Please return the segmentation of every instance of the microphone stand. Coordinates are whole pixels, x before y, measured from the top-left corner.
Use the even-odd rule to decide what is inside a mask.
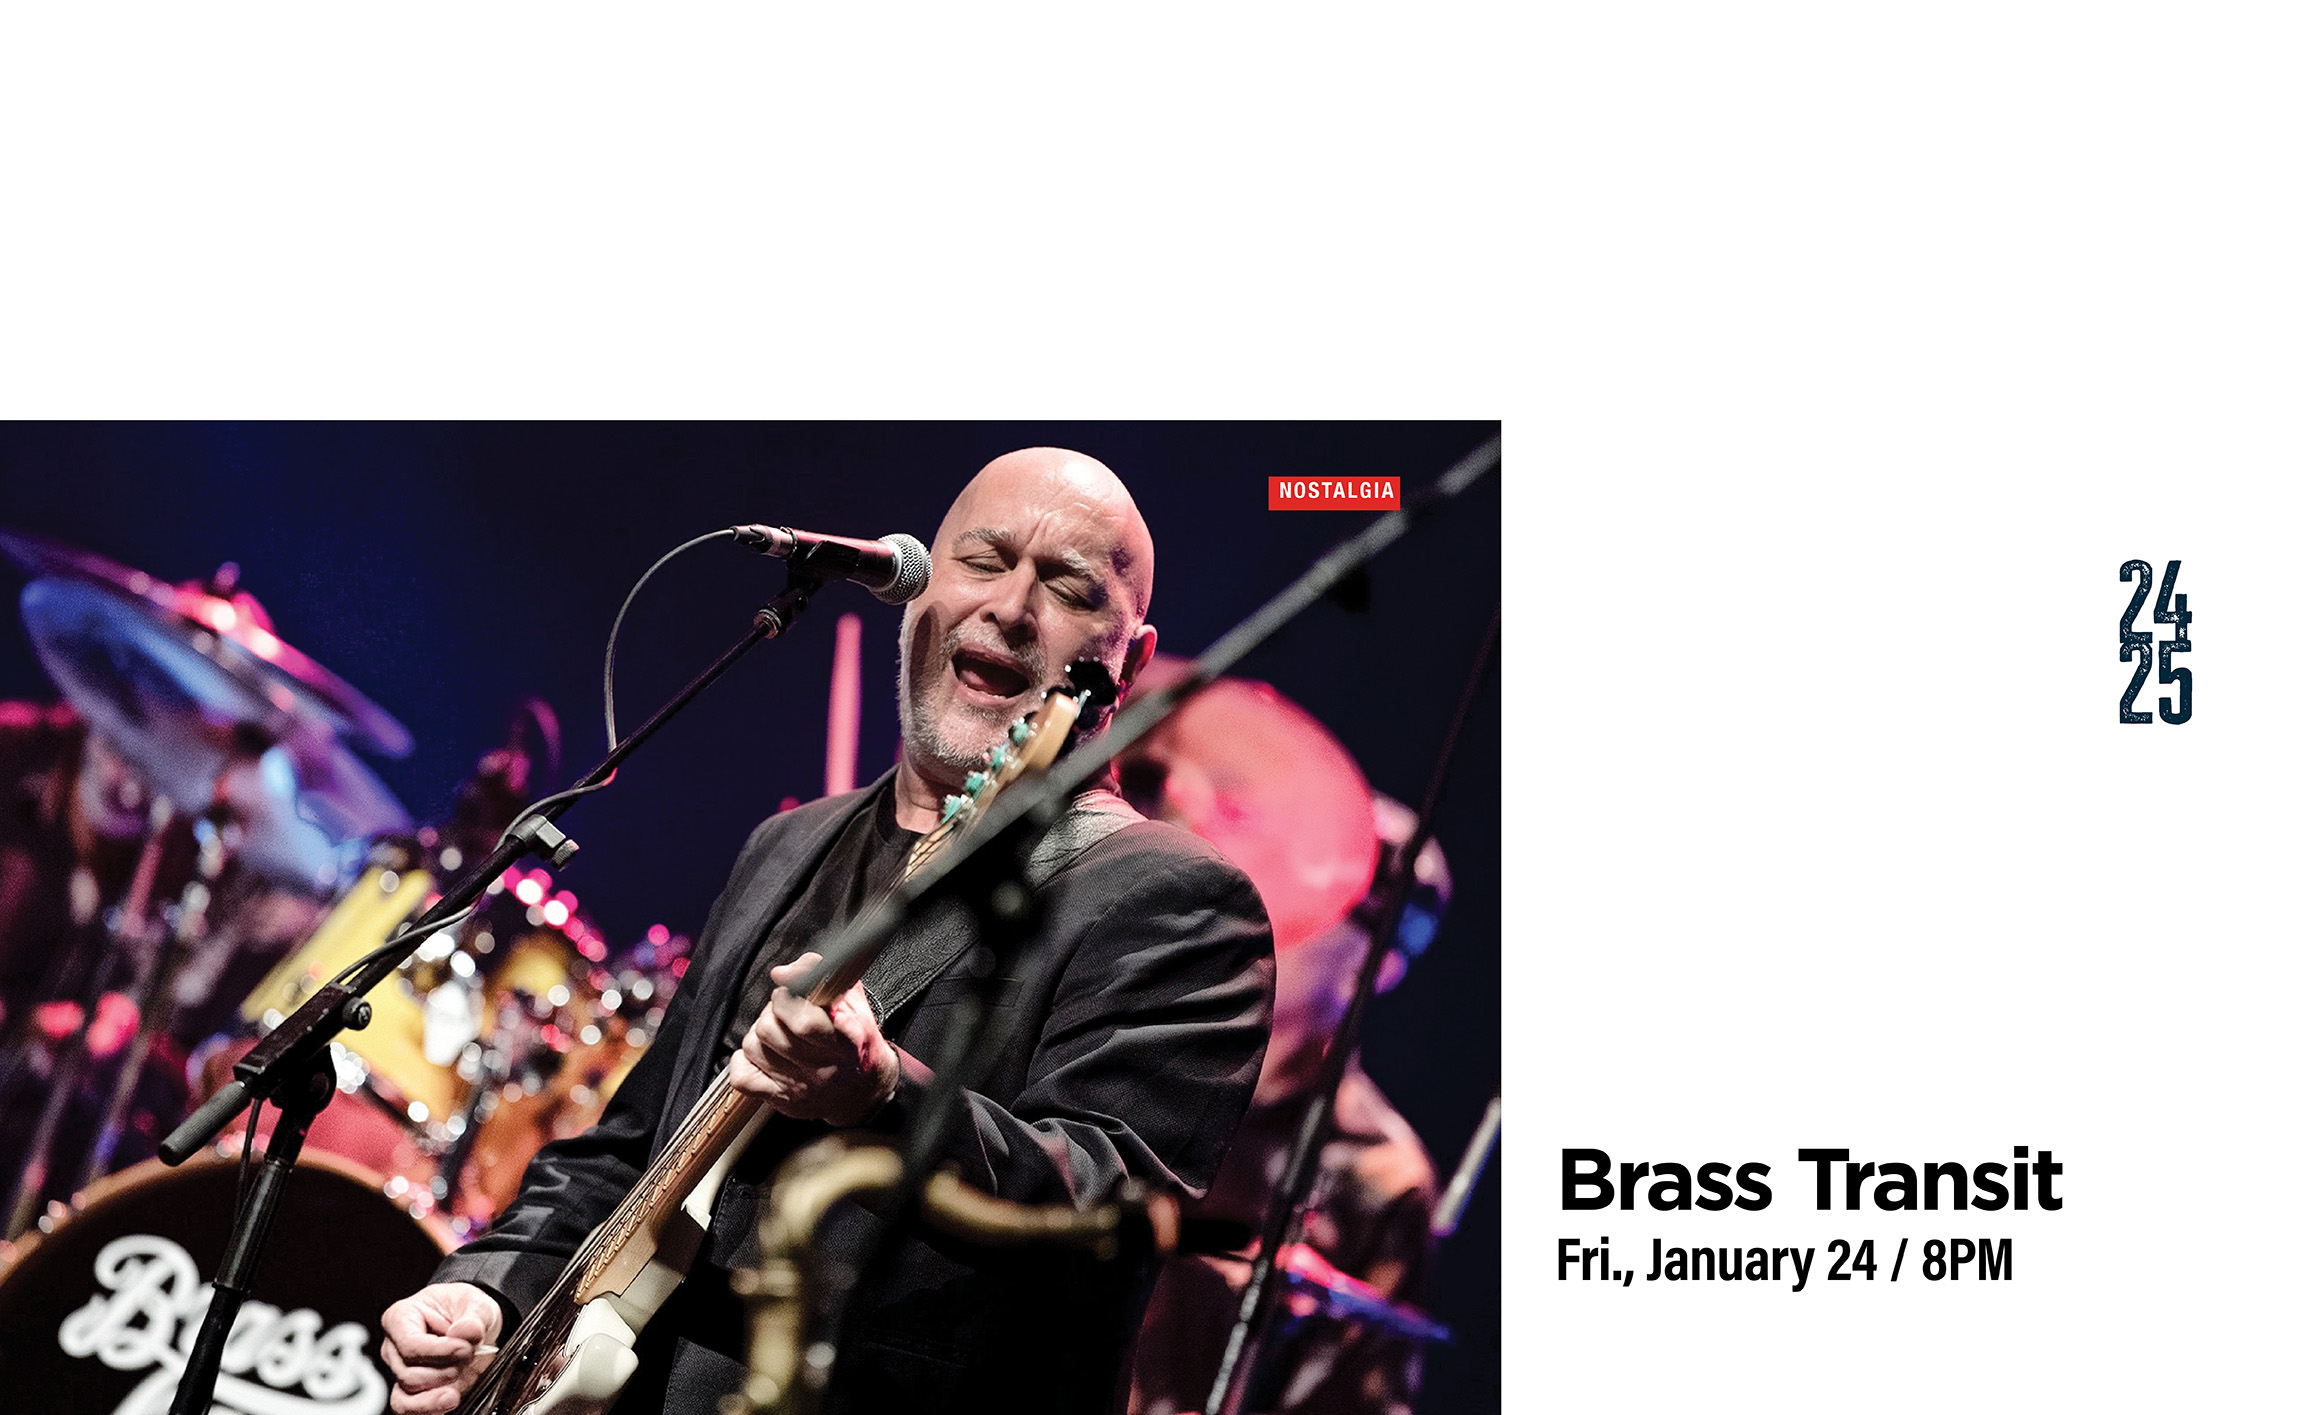
[[[256,1182],[242,1195],[208,1309],[169,1408],[171,1415],[205,1415],[212,1401],[223,1351],[250,1285],[281,1194],[312,1121],[334,1093],[333,1061],[327,1044],[343,1030],[364,1028],[373,1010],[363,994],[390,975],[437,929],[455,923],[514,862],[530,853],[562,866],[579,847],[553,823],[583,795],[607,784],[624,761],[757,644],[785,632],[823,582],[793,566],[784,589],[755,614],[749,631],[614,749],[578,783],[520,818],[487,856],[353,972],[322,987],[234,1066],[234,1078],[163,1141],[159,1157],[174,1166],[201,1149],[244,1108],[272,1098],[281,1109]]]
[[[1501,625],[1498,602],[1425,789],[1415,830],[1389,871],[1384,905],[1370,936],[1349,1003],[1327,1046],[1316,1084],[1259,1235],[1259,1245],[1215,1381],[1203,1408],[1210,1415],[1241,1415],[1258,1361],[1264,1351],[1276,1307],[1271,1298],[1280,1250],[1293,1233],[1319,1168],[1318,1161],[1331,1130],[1335,1098],[1357,1049],[1364,1016],[1398,927],[1419,856],[1432,834],[1433,815],[1444,788],[1458,739],[1485,677]]]
[[[1022,873],[1032,847],[1066,812],[1072,799],[1206,683],[1222,675],[1318,599],[1333,591],[1428,515],[1457,497],[1500,463],[1500,442],[1495,437],[1467,454],[1432,485],[1321,556],[1304,573],[1201,653],[1187,677],[1132,702],[1093,739],[1078,744],[1045,775],[1002,791],[976,827],[942,849],[880,904],[826,941],[815,969],[789,985],[794,995],[804,995],[849,964],[875,957],[894,933],[930,905],[955,893],[966,900],[985,939],[1002,944],[1025,941],[1037,922],[1037,902]],[[903,1170],[877,1243],[856,1268],[862,1274],[884,1254],[897,1227],[917,1210],[918,1201],[964,1109],[962,1091],[991,1061],[1004,1039],[1004,1027],[984,1024],[988,1009],[971,993],[954,1012],[951,1038],[902,1146]],[[1399,892],[1377,936],[1393,936],[1405,896]],[[810,1358],[809,1382],[828,1383],[830,1363]],[[1428,802],[1411,849],[1416,855],[1427,838]],[[1498,607],[1478,664],[1481,673],[1499,623]],[[1447,739],[1447,754],[1462,722],[1459,712]],[[825,1326],[837,1330],[837,1313]]]

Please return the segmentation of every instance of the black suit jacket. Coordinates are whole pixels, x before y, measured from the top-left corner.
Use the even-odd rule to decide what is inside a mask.
[[[1034,941],[989,963],[989,996],[1008,1036],[967,1105],[948,1156],[964,1180],[996,1196],[1028,1203],[1096,1204],[1128,1177],[1202,1196],[1251,1097],[1266,1041],[1274,969],[1268,920],[1247,877],[1191,834],[1136,817],[1064,863],[1041,890],[1042,924]],[[992,1252],[932,1234],[905,1232],[850,1304],[832,1406],[850,1410],[1109,1409],[1148,1274],[1116,1273],[1038,1250]],[[499,1295],[515,1323],[593,1228],[608,1215],[713,1077],[713,1049],[755,950],[849,821],[892,785],[885,777],[871,787],[770,817],[749,837],[656,1038],[592,1131],[545,1148],[528,1168],[520,1194],[486,1233],[442,1263],[436,1281],[472,1281]],[[757,1190],[785,1154],[823,1130],[783,1119],[772,1120],[721,1193],[704,1254],[641,1339],[642,1370],[616,1412],[715,1415],[717,1396],[740,1383],[740,1304],[725,1291],[725,1271],[754,1257]],[[914,1117],[956,1000],[971,986],[972,921],[955,905],[928,914],[895,938],[866,978],[886,1036],[906,1053],[899,1090],[870,1128],[896,1134]],[[855,1208],[824,1235],[834,1268],[849,1264],[876,1240],[879,1219]]]

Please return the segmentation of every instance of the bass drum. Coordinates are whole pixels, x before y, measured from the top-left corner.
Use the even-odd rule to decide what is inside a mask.
[[[204,1314],[231,1222],[238,1180],[237,1162],[202,1156],[172,1169],[152,1160],[100,1182],[53,1232],[25,1244],[0,1278],[0,1388],[58,1415],[164,1415]],[[223,1357],[214,1410],[266,1415],[380,1415],[387,1407],[390,1379],[380,1360],[380,1317],[386,1306],[425,1284],[445,1249],[437,1236],[382,1196],[372,1175],[328,1155],[306,1151],[282,1197],[250,1298],[242,1307]]]

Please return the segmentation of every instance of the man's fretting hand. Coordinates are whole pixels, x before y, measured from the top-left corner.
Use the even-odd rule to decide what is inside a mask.
[[[769,971],[776,990],[730,1062],[730,1080],[737,1089],[764,1097],[777,1112],[799,1118],[821,1120],[840,1128],[868,1120],[894,1093],[901,1070],[898,1052],[881,1034],[860,982],[822,1008],[791,992],[788,984],[814,967],[820,957],[811,952]]]

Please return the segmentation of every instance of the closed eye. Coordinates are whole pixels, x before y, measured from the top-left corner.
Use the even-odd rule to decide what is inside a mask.
[[[1089,613],[1101,609],[1108,601],[1108,588],[1083,557],[1073,553],[1040,560],[1036,569],[1040,581],[1066,608]],[[1016,567],[1021,557],[1001,532],[986,527],[963,532],[959,538],[965,548],[953,554],[958,564],[972,573],[993,578]]]
[[[1043,581],[1054,595],[1071,608],[1088,611],[1099,608],[1106,598],[1099,585],[1083,584],[1069,577],[1066,571],[1063,575],[1048,577]]]

